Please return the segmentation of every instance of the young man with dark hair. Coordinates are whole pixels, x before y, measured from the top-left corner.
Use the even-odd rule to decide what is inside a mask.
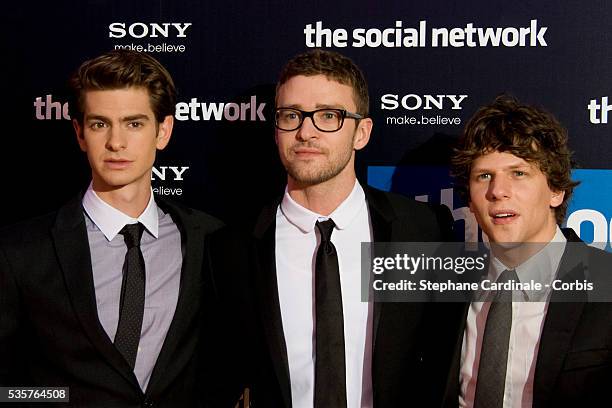
[[[83,63],[71,79],[73,98],[70,104],[77,141],[87,156],[91,168],[92,180],[86,191],[55,212],[5,229],[0,236],[0,382],[2,386],[40,386],[69,387],[69,406],[105,407],[198,406],[202,386],[197,381],[197,348],[201,323],[202,286],[202,253],[205,236],[221,226],[219,221],[205,214],[154,197],[151,186],[151,172],[156,153],[168,144],[172,131],[176,96],[174,84],[167,70],[148,54],[124,50],[111,52]]]
[[[254,245],[247,253],[236,243],[230,251],[220,243],[212,264],[219,277],[234,274],[229,291],[242,291],[235,282],[247,282],[251,289],[242,290],[253,298],[245,307],[246,322],[259,322],[263,329],[262,337],[253,341],[260,346],[254,353],[257,359],[250,383],[254,403],[267,407],[322,408],[423,406],[420,342],[427,341],[428,334],[423,332],[423,304],[361,302],[361,242],[442,241],[451,237],[452,218],[447,208],[432,206],[360,185],[355,173],[355,152],[365,147],[370,139],[373,123],[368,116],[368,90],[362,71],[349,59],[333,51],[313,50],[292,58],[283,69],[277,86],[275,118],[277,151],[287,172],[287,187],[284,195],[262,211],[254,231]],[[250,276],[236,279],[235,274],[243,270],[243,259],[251,259]]]
[[[552,115],[507,96],[500,96],[491,104],[480,108],[467,124],[452,161],[454,175],[468,196],[470,208],[490,243],[492,254],[487,277],[494,282],[536,282],[550,286],[554,280],[572,282],[589,280],[596,283],[612,271],[612,258],[608,253],[585,246],[572,230],[560,230],[559,225],[565,217],[568,199],[577,183],[571,180],[571,159],[566,132]],[[486,302],[474,301],[466,306],[458,332],[455,354],[445,396],[445,407],[521,407],[608,406],[611,401],[607,389],[612,379],[612,368],[609,357],[612,344],[612,304],[588,302],[583,293],[542,292],[519,291],[502,301]]]

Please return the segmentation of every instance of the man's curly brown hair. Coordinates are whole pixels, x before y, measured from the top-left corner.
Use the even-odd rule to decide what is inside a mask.
[[[562,223],[566,214],[569,199],[578,183],[571,180],[572,158],[567,143],[567,132],[551,114],[532,106],[522,104],[516,99],[508,95],[502,95],[497,97],[493,103],[482,107],[470,118],[458,142],[451,160],[452,173],[456,180],[458,188],[469,198],[469,178],[473,162],[479,157],[490,152],[507,152],[536,165],[545,175],[551,190],[565,193],[563,203],[554,209],[557,223]]]

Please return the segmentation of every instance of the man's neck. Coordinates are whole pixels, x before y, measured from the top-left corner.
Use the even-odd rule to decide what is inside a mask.
[[[288,192],[292,199],[301,206],[321,215],[328,216],[350,195],[355,186],[356,178],[354,174],[339,178],[341,177],[337,177],[322,183],[307,186],[301,185],[293,180],[289,176],[288,183]]]
[[[97,190],[94,184],[93,189],[99,198],[114,208],[133,218],[138,218],[145,210],[149,202],[151,194],[151,186],[125,186],[121,188],[113,190]]]

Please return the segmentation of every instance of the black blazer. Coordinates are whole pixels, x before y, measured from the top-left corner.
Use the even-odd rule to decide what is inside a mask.
[[[612,303],[579,301],[565,302],[559,301],[563,293],[555,291],[553,300],[549,304],[540,340],[534,376],[533,408],[556,407],[599,407],[612,405],[609,388],[612,383]],[[561,259],[557,279],[567,282],[581,281],[587,276],[589,280],[601,283],[611,289],[609,280],[612,275],[612,254],[589,247],[581,241],[571,229],[562,230],[569,243]],[[448,325],[456,327],[453,360],[451,364],[444,399],[444,407],[458,407],[460,358],[463,337],[469,304],[462,304],[459,321]]]
[[[225,353],[224,361],[237,356],[236,349],[244,353],[237,357],[235,375],[241,375],[241,385],[251,388],[251,403],[253,407],[291,407],[291,393],[286,343],[283,331],[276,276],[275,255],[275,218],[280,198],[262,211],[253,234],[246,244],[235,238],[236,234],[227,230],[221,232],[212,239],[211,267],[224,310],[233,310],[234,316],[230,319],[239,330],[233,337],[241,340],[232,346],[233,352]],[[422,331],[424,305],[413,303],[375,303],[372,336],[373,350],[372,373],[374,406],[378,408],[405,406],[419,402],[423,392],[420,368],[423,364],[421,342],[429,341],[428,334]],[[427,205],[393,194],[366,187],[366,195],[375,242],[412,241],[443,241],[452,239],[452,216],[446,207]],[[247,271],[244,277],[240,271]]]
[[[81,200],[79,196],[56,212],[3,230],[0,236],[0,385],[49,386],[68,386],[70,390],[70,406],[89,407],[196,406],[196,353],[201,321],[200,310],[203,282],[201,271],[205,236],[222,225],[219,221],[203,213],[156,199],[159,206],[171,215],[181,234],[183,258],[179,297],[174,317],[153,371],[146,393],[142,392],[133,372],[104,331],[97,314],[89,246]]]

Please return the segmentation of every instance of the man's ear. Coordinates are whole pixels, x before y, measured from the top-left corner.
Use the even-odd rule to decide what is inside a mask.
[[[353,141],[353,148],[356,150],[360,150],[364,148],[368,144],[373,126],[373,122],[371,118],[364,118],[359,121],[355,134]]]
[[[83,127],[79,122],[77,119],[73,119],[72,122],[73,127],[75,131],[76,137],[81,150],[85,152],[86,152],[87,148],[83,132]]]
[[[157,139],[156,146],[158,150],[162,150],[166,147],[169,142],[172,133],[174,121],[174,117],[171,115],[167,115],[164,119],[158,126]]]
[[[550,207],[553,208],[560,206],[563,202],[565,194],[565,191],[552,191],[550,203]]]

